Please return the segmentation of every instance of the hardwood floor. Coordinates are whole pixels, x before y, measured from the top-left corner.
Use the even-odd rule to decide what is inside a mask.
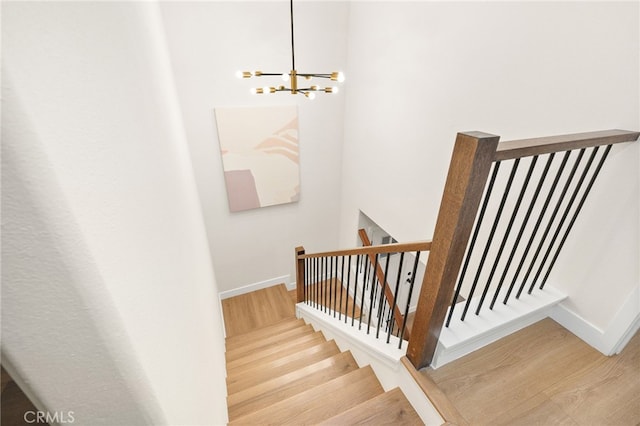
[[[436,370],[429,369],[423,370],[446,394],[464,418],[472,425],[605,425],[620,426],[640,424],[640,333],[636,335],[621,354],[611,357],[605,357],[549,318]]]
[[[294,317],[295,315],[295,309],[290,297],[284,285],[280,285],[222,300],[222,306],[225,323],[226,336],[231,337],[248,332],[252,330],[274,324],[284,319]]]

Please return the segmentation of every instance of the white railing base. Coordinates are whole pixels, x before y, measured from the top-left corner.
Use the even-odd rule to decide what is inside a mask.
[[[474,315],[477,303],[472,302],[464,322],[459,320],[465,302],[461,302],[456,305],[453,318],[449,327],[443,326],[433,360],[430,366],[436,369],[545,318],[550,316],[554,307],[568,296],[548,285],[542,290],[536,290],[530,295],[525,293],[518,299],[512,298],[507,306],[497,302],[492,311],[484,307],[479,316]]]

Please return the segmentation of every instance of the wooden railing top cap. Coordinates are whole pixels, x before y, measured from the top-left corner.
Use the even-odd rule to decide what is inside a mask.
[[[494,160],[500,161],[531,156],[571,150],[619,143],[636,141],[640,135],[638,131],[631,131],[615,129],[608,130],[535,138],[518,140],[506,141],[499,143],[496,152]]]

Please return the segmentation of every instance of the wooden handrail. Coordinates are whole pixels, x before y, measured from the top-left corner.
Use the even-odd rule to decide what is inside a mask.
[[[341,250],[297,255],[297,259],[306,259],[336,256],[363,255],[386,253],[396,253],[418,251],[429,251],[431,247],[431,241],[416,241],[418,242],[399,243],[362,247]]]
[[[432,242],[428,241],[390,244],[308,254],[300,247],[296,249],[298,289],[298,301],[302,301],[301,289],[304,284],[304,260],[324,257],[362,255],[375,259],[375,254],[426,251],[430,253],[423,280],[406,358],[418,369],[428,366],[432,359],[449,304],[452,298],[456,282],[491,166],[494,162],[592,147],[637,141],[640,136],[640,132],[621,130],[600,131],[503,142],[498,143],[500,137],[480,132],[459,133],[456,139]]]
[[[377,263],[377,267],[375,272],[379,283],[383,290],[388,304],[393,309],[395,322],[399,330],[401,330],[404,320],[404,316],[400,311],[396,303],[392,302],[396,299],[387,282],[386,277],[379,263]],[[364,247],[371,247],[372,244],[365,230],[361,228],[358,233]],[[369,254],[369,260],[372,265],[376,264],[376,258],[375,254]],[[409,340],[410,336],[410,329],[405,328],[404,334],[405,340]]]
[[[536,138],[500,142],[496,150],[494,161],[500,161],[564,151],[634,141],[638,139],[640,133],[630,131],[613,129],[615,130],[609,130]]]

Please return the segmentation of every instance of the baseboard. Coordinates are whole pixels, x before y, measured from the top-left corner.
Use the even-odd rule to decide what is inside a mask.
[[[219,293],[220,300],[223,300],[232,297],[248,293],[270,287],[281,284],[285,284],[285,285],[289,290],[290,284],[290,274],[282,276],[259,282],[251,284],[231,290],[227,290]],[[295,282],[292,287],[295,288]]]
[[[620,308],[608,326],[606,330],[601,329],[579,315],[566,306],[561,304],[554,307],[551,314],[551,318],[570,331],[588,344],[596,349],[605,355],[609,356],[620,352],[637,331],[640,327],[640,288],[636,287],[628,296],[625,302]]]
[[[292,291],[296,289],[297,285],[297,283],[295,282],[288,282],[290,283],[285,283],[285,285],[288,291]]]

